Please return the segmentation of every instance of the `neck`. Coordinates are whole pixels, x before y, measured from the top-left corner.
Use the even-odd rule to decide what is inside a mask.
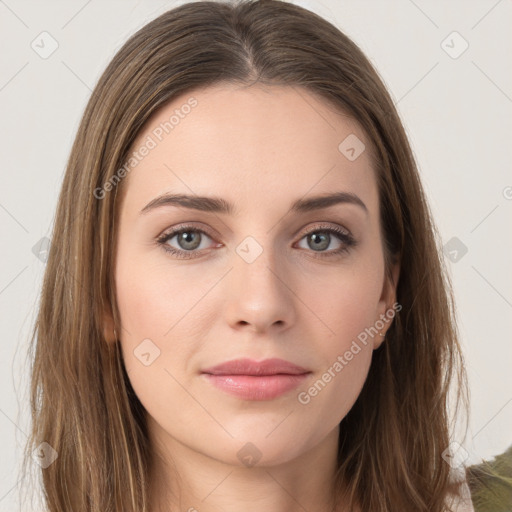
[[[333,507],[335,492],[334,482],[338,437],[338,432],[336,428],[322,441],[296,458],[276,465],[246,467],[242,465],[233,465],[193,450],[168,436],[153,439],[159,447],[159,456],[154,458],[150,476],[151,487],[150,492],[151,512],[172,512],[176,511],[199,512],[226,512],[234,510],[243,510],[247,512],[303,512],[308,509],[318,512],[333,512]],[[341,512],[344,508],[337,507],[337,511]]]

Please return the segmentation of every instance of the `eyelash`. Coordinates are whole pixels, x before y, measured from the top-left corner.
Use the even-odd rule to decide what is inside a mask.
[[[326,227],[318,226],[303,234],[300,240],[314,233],[327,233],[336,235],[343,245],[338,249],[325,252],[317,252],[313,257],[323,258],[327,258],[339,256],[347,252],[357,244],[356,240],[345,229],[330,226]],[[163,234],[157,238],[157,242],[162,248],[166,252],[171,254],[177,258],[182,259],[192,259],[200,256],[199,251],[189,251],[179,250],[169,246],[166,242],[175,236],[185,232],[189,232],[205,234],[210,238],[214,238],[207,232],[194,226],[182,225],[181,226]],[[310,251],[314,253],[315,251]]]

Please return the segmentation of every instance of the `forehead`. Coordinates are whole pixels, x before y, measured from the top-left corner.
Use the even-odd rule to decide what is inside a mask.
[[[227,197],[240,208],[265,204],[270,206],[292,197],[344,190],[364,196],[370,204],[377,199],[375,178],[371,163],[371,148],[368,138],[356,121],[317,96],[302,88],[286,86],[260,86],[243,87],[230,84],[223,84],[182,94],[156,112],[141,130],[130,151],[130,155],[138,153],[123,184],[127,199],[131,198],[142,208],[141,202],[163,192],[174,191],[190,194],[206,195],[211,192]]]

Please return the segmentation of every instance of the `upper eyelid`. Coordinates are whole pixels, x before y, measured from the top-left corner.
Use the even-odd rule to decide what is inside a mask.
[[[184,224],[176,227],[169,228],[164,230],[161,234],[157,236],[157,239],[161,239],[167,237],[173,237],[183,231],[187,231],[187,230],[200,232],[205,234],[211,238],[217,235],[211,234],[209,229],[205,228],[192,225]]]

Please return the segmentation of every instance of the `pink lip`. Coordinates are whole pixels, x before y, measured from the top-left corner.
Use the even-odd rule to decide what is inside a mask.
[[[252,400],[269,400],[277,397],[297,387],[311,372],[288,361],[274,358],[259,362],[248,359],[239,359],[220,364],[202,371],[205,376],[213,385],[226,392],[243,399]]]

